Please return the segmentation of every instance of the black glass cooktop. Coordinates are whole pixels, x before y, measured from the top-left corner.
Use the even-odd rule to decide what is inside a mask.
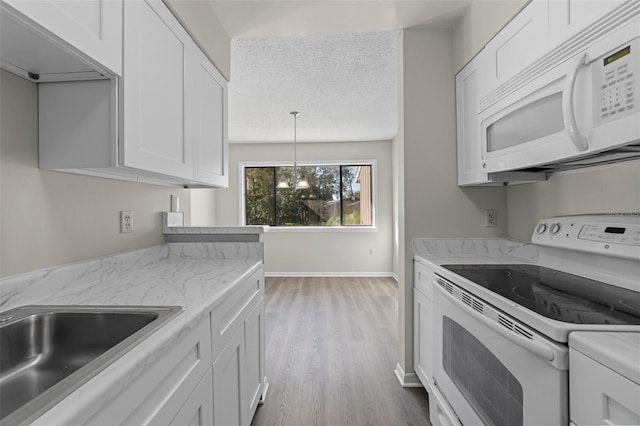
[[[563,322],[579,324],[595,324],[640,325],[640,292],[633,291],[574,275],[535,265],[519,264],[479,264],[475,265],[442,265],[443,267],[516,303],[546,317]]]

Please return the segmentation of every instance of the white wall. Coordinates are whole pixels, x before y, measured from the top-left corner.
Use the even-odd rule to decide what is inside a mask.
[[[214,226],[217,224],[215,207],[216,189],[208,188],[200,188],[196,189],[191,189],[191,226]]]
[[[507,233],[507,214],[506,189],[502,187],[482,188],[461,188],[457,187],[455,117],[455,84],[453,54],[453,32],[449,30],[404,30],[402,40],[401,81],[403,85],[400,96],[403,131],[392,143],[402,145],[394,148],[394,170],[401,175],[394,177],[394,191],[399,191],[398,202],[405,204],[398,207],[398,224],[404,222],[404,233],[400,227],[397,269],[404,269],[404,274],[400,273],[399,324],[400,366],[407,372],[412,372],[413,275],[411,238],[440,237],[505,237]],[[484,209],[498,209],[498,228],[484,228]]]
[[[509,238],[529,242],[534,227],[538,220],[543,218],[562,215],[597,213],[619,213],[640,212],[640,160],[626,162],[558,173],[545,182],[507,187],[507,197],[509,214],[508,233]]]
[[[392,271],[391,215],[392,211],[391,168],[391,143],[387,141],[374,142],[338,143],[308,143],[298,144],[298,161],[377,160],[377,232],[285,232],[272,231],[265,234],[265,272],[269,274],[283,275],[327,274],[350,275],[389,275]],[[216,190],[215,209],[216,225],[240,225],[239,162],[289,162],[293,160],[293,146],[289,144],[231,144],[229,161],[230,179],[229,189]]]
[[[163,243],[160,212],[170,209],[170,194],[179,194],[187,217],[189,217],[190,194],[188,190],[38,170],[37,85],[2,70],[0,75],[0,276],[6,276],[137,248]],[[119,234],[119,210],[133,210],[134,233]]]

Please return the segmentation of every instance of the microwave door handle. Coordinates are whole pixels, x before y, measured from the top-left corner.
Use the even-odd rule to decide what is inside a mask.
[[[586,151],[589,147],[588,141],[583,137],[578,128],[575,116],[573,103],[574,97],[575,84],[579,70],[587,63],[587,53],[585,52],[577,59],[569,73],[567,75],[563,91],[562,104],[563,115],[565,130],[574,145],[581,151]]]

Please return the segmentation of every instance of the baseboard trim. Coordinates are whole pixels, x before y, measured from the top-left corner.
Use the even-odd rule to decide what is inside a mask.
[[[403,369],[398,362],[394,371],[402,387],[423,387],[423,386],[417,375],[414,373],[405,373]]]
[[[399,276],[395,273],[391,273],[391,278],[393,278],[398,284],[399,282]]]
[[[389,272],[265,272],[265,277],[358,277],[389,278],[393,278],[397,281],[393,273]]]

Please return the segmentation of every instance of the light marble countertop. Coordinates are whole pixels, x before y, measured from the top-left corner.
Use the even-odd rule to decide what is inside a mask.
[[[162,212],[162,228],[167,242],[256,242],[261,241],[262,234],[269,231],[270,226],[210,226],[206,227],[194,226],[183,226],[184,220],[183,213],[179,212]]]
[[[205,227],[183,226],[174,226],[170,227],[163,228],[163,234],[262,234],[269,231],[269,226],[219,226]]]
[[[184,307],[183,311],[111,365],[91,379],[38,419],[37,424],[62,424],[70,422],[80,410],[98,410],[136,379],[148,365],[161,356],[178,339],[207,317],[209,313],[234,287],[262,266],[263,243],[172,243],[6,278],[0,280],[0,310],[4,311],[17,306],[29,304],[60,305],[176,305]]]
[[[610,369],[640,385],[640,333],[626,332],[578,332],[570,334],[569,343],[570,347],[580,352]]]
[[[517,242],[501,238],[461,238],[453,239],[433,238],[413,239],[413,259],[442,271],[441,264],[480,264],[501,263],[537,263],[539,255],[538,247],[532,244]]]

